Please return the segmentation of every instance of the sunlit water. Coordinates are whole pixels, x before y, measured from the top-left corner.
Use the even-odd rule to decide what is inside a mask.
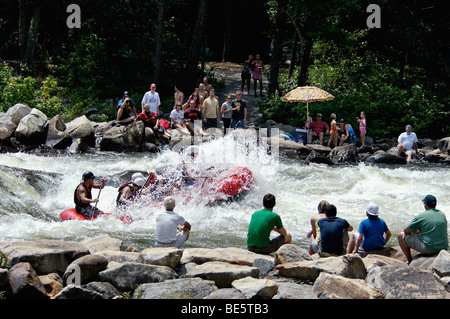
[[[364,164],[344,166],[305,165],[289,160],[279,160],[266,154],[265,149],[257,147],[255,143],[241,143],[229,137],[201,145],[197,165],[204,167],[227,168],[241,166],[246,166],[254,173],[255,186],[243,196],[234,202],[208,206],[192,203],[184,205],[179,201],[175,211],[185,217],[192,225],[192,233],[185,247],[245,247],[248,225],[253,212],[262,208],[262,198],[267,193],[273,193],[278,201],[274,211],[280,214],[285,227],[293,236],[294,243],[306,248],[309,242],[306,235],[310,229],[309,219],[317,212],[317,205],[322,200],[327,200],[338,207],[338,216],[347,219],[356,229],[365,216],[365,209],[369,203],[374,202],[380,206],[381,216],[387,223],[393,234],[390,245],[397,245],[396,234],[404,228],[414,216],[424,211],[421,199],[429,193],[438,197],[438,208],[450,218],[450,176],[448,167],[419,165],[399,166],[369,166]],[[154,171],[160,167],[179,163],[186,158],[184,154],[167,150],[160,154],[130,154],[100,153],[85,155],[40,156],[25,154],[0,154],[2,170],[0,177],[0,241],[50,239],[79,241],[89,238],[106,234],[119,239],[139,249],[153,247],[155,239],[155,215],[158,211],[147,202],[136,205],[126,212],[135,220],[127,225],[113,217],[106,217],[93,221],[60,221],[59,216],[62,211],[73,207],[73,193],[84,171],[93,171],[95,175],[108,178],[127,171]],[[108,186],[102,191],[98,208],[116,215],[115,204],[118,185]],[[30,178],[26,170],[41,171],[38,177]],[[195,194],[197,198],[207,202],[203,194]],[[98,196],[98,190],[93,190],[93,197]]]

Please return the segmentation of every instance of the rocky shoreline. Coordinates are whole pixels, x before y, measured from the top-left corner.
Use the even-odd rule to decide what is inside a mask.
[[[168,130],[172,140],[167,144],[163,139],[158,139],[155,135],[145,136],[143,123],[139,121],[136,125],[120,126],[114,122],[100,123],[90,121],[86,116],[82,116],[66,124],[60,115],[49,120],[42,112],[22,104],[17,104],[4,113],[0,114],[0,152],[33,152],[37,154],[50,152],[76,154],[97,151],[124,153],[135,152],[145,152],[156,153],[167,148],[182,150],[192,143],[191,137],[181,134],[174,130]],[[278,149],[280,157],[296,160],[303,164],[315,163],[331,165],[364,163],[371,164],[386,164],[407,165],[406,157],[396,155],[396,139],[383,139],[374,141],[371,137],[366,137],[368,145],[360,147],[355,144],[345,144],[340,147],[331,148],[315,144],[309,144],[305,145],[283,138],[282,133],[288,133],[294,136],[296,128],[276,123],[270,120],[263,123],[261,118],[255,118],[249,124],[249,129],[232,131],[231,135],[237,139],[247,140],[255,137],[255,143],[267,146],[268,151],[272,151],[275,145]],[[450,137],[446,137],[440,140],[419,139],[419,148],[420,154],[414,154],[413,163],[421,163],[446,165],[450,164]],[[222,137],[221,133],[214,135],[214,133],[196,137],[195,143],[199,144]],[[260,132],[265,129],[264,134]]]
[[[434,256],[416,255],[410,265],[406,264],[398,247],[390,247],[380,252],[323,258],[316,255],[310,256],[307,251],[296,245],[283,245],[274,255],[259,255],[242,248],[231,247],[210,249],[204,248],[150,248],[139,251],[120,240],[105,235],[78,242],[47,240],[12,242],[0,242],[1,261],[0,266],[0,299],[209,299],[237,299],[241,300],[260,299],[450,299],[450,253],[445,250]]]

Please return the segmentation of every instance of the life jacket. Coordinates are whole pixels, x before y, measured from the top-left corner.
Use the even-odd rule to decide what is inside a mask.
[[[127,187],[129,187],[131,190],[131,195],[126,198],[126,200],[132,200],[136,197],[137,193],[137,192],[134,187],[134,184],[130,181],[128,182],[126,182],[121,185],[118,190],[118,195],[116,199],[116,205],[118,206],[125,205],[125,203],[121,202],[120,197],[121,199],[122,191]]]
[[[82,208],[83,209],[87,208],[91,205],[90,204],[86,204],[81,201],[77,196],[77,191],[80,186],[82,186],[85,188],[86,192],[87,195],[85,196],[89,199],[92,199],[92,195],[91,190],[86,187],[84,183],[80,183],[76,188],[74,192],[74,198],[75,208],[77,212],[80,212]]]

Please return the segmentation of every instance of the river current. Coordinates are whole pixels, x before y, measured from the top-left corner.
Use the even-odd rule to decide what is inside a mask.
[[[270,156],[263,147],[259,147],[254,143],[243,143],[228,137],[200,145],[197,161],[200,167],[226,168],[240,166],[246,166],[254,173],[255,186],[234,202],[207,206],[201,203],[184,205],[178,201],[175,211],[186,218],[192,225],[191,237],[184,247],[246,247],[246,238],[249,221],[253,212],[262,208],[262,198],[267,193],[273,193],[277,200],[275,210],[281,217],[285,227],[293,236],[293,243],[307,249],[309,242],[306,235],[310,229],[310,218],[317,213],[317,205],[323,199],[337,206],[339,217],[345,218],[356,229],[365,217],[365,208],[372,202],[379,205],[381,214],[393,235],[388,245],[398,245],[396,235],[418,214],[424,210],[421,199],[428,194],[434,194],[438,200],[438,207],[450,220],[450,168],[443,166],[412,165],[404,166],[370,166],[365,164],[336,166],[329,166],[317,164],[305,165],[292,160],[279,160],[278,155]],[[135,221],[127,225],[114,217],[106,217],[93,221],[61,221],[58,216],[65,210],[73,207],[73,191],[81,181],[83,171],[92,171],[97,176],[116,179],[119,174],[129,171],[154,171],[161,167],[180,163],[186,155],[170,150],[158,154],[122,154],[98,152],[92,154],[74,155],[33,155],[21,153],[0,154],[0,241],[9,241],[48,239],[81,241],[88,238],[107,234],[139,249],[153,247],[155,238],[155,208],[150,209],[148,203],[137,204],[127,212]],[[118,184],[122,180],[108,186],[102,191],[98,207],[114,215]],[[93,190],[93,197],[98,196],[98,190]],[[195,194],[203,200],[204,194]]]

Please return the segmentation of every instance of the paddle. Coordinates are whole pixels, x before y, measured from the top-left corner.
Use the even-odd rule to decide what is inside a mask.
[[[93,219],[95,215],[95,212],[97,208],[97,206],[100,196],[102,190],[104,185],[103,184],[100,188],[97,199],[97,201],[93,210],[92,216],[90,216],[90,219]]]

